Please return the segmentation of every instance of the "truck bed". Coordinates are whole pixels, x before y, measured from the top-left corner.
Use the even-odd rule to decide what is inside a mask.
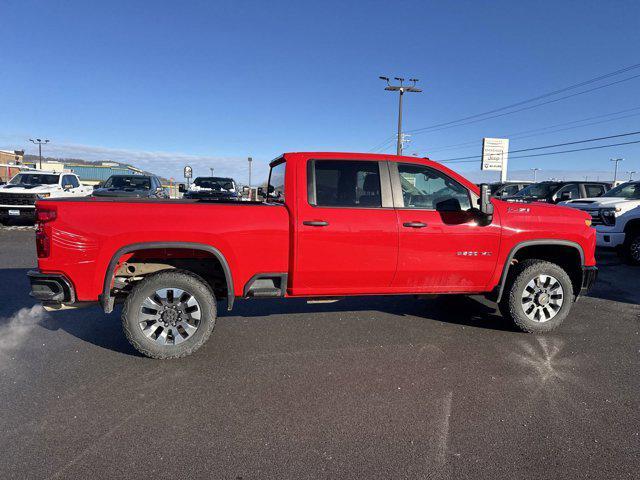
[[[262,272],[288,272],[289,212],[285,206],[252,202],[209,202],[198,200],[172,200],[93,198],[79,198],[59,200],[40,200],[37,205],[57,210],[56,220],[45,224],[45,232],[51,239],[51,256],[39,259],[39,270],[46,272],[64,271],[75,281],[76,301],[96,301],[101,293],[107,269],[114,256],[122,247],[134,244],[202,244],[215,247],[226,259],[232,272],[234,294],[241,295],[244,286],[255,273]]]

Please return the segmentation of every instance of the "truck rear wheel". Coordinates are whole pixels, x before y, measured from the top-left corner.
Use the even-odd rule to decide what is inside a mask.
[[[511,269],[502,299],[499,305],[500,310],[504,317],[509,318],[522,331],[533,333],[539,333],[551,331],[560,325],[569,313],[573,302],[573,289],[571,280],[566,272],[556,264],[541,260],[532,259],[520,262]]]
[[[179,358],[192,354],[205,343],[214,327],[216,318],[216,307],[214,295],[207,283],[200,277],[187,271],[171,270],[153,274],[136,284],[126,300],[122,313],[122,323],[126,337],[135,348],[145,356],[160,359]]]

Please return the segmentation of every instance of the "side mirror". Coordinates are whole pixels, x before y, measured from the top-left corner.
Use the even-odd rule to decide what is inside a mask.
[[[438,202],[435,206],[436,211],[443,212],[458,212],[462,211],[461,204],[457,198],[450,198],[445,200]]]
[[[560,201],[564,201],[571,200],[572,198],[572,192],[568,191],[566,191],[562,193],[560,197]]]
[[[93,186],[93,190],[94,190],[98,189],[102,187],[101,183],[99,183],[94,185]]]
[[[73,188],[73,185],[71,184],[66,184],[64,185],[63,186],[63,190],[69,190]]]
[[[186,190],[186,186],[184,184],[180,183],[178,186],[178,190],[180,193],[184,193]]]
[[[480,191],[479,208],[481,212],[485,218],[485,225],[488,225],[492,222],[494,210],[494,206],[491,202],[491,195],[489,185],[483,183],[480,187]]]

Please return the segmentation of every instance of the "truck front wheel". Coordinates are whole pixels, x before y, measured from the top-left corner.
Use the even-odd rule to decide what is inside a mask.
[[[558,327],[568,315],[573,302],[573,290],[571,280],[566,272],[556,264],[541,260],[532,259],[523,261],[513,266],[509,274],[507,284],[499,307],[503,316],[512,320],[519,329],[526,332],[537,333],[548,332]]]
[[[206,282],[198,276],[186,271],[173,270],[160,272],[149,276],[135,285],[125,302],[122,313],[122,323],[126,337],[135,348],[144,355],[152,358],[163,359],[184,357],[193,353],[205,343],[214,327],[216,318],[216,307],[214,295]]]
[[[636,266],[640,265],[640,232],[633,231],[626,234],[626,238],[623,247],[623,252],[626,259],[629,264]]]

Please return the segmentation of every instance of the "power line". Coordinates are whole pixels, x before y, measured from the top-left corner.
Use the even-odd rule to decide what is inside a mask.
[[[516,153],[557,147],[570,145],[590,142],[603,140],[608,139],[634,135],[640,134],[640,131],[626,133],[613,135],[609,136],[592,138],[584,140],[568,142],[537,147],[525,148],[527,149],[512,150],[508,153]],[[481,157],[477,155],[472,155],[474,156],[460,157],[449,159],[442,160],[439,162],[447,162],[460,160],[473,159],[477,159]]]
[[[543,153],[537,154],[519,155],[514,157],[509,157],[510,160],[514,159],[536,157],[544,156],[567,153],[583,151],[599,149],[627,145],[636,144],[640,143],[640,139],[636,141],[626,142],[590,147],[552,152]],[[476,162],[480,158],[478,157],[474,160],[446,160],[442,161],[434,160],[440,163],[469,163]]]
[[[414,130],[415,131],[419,131],[444,126],[479,117],[506,110],[538,100],[559,94],[560,93],[594,83],[599,81],[640,67],[640,63],[625,67],[621,69],[575,84],[550,92],[527,99],[512,104],[458,119],[429,126]]]
[[[640,106],[638,106],[633,108],[621,110],[616,112],[589,117],[578,120],[570,121],[544,127],[537,128],[514,133],[499,135],[504,137],[515,138],[527,138],[548,133],[553,133],[566,130],[599,124],[618,120],[640,115],[640,113],[633,114],[586,124],[572,127],[554,130],[549,130],[557,127],[561,127],[587,121],[634,111],[640,110]],[[430,149],[430,152],[440,151],[453,149],[456,147],[475,145],[479,144],[477,138],[476,140],[464,142],[456,144],[445,145],[434,149]],[[527,135],[534,132],[544,132],[539,134]]]
[[[517,113],[560,101],[604,88],[634,79],[640,77],[640,74],[620,80],[586,90],[561,97],[555,99],[506,112],[466,122],[453,125],[442,126],[438,128],[434,126],[407,131],[407,133],[417,134],[424,133],[429,133],[441,130],[463,126],[480,122]]]

